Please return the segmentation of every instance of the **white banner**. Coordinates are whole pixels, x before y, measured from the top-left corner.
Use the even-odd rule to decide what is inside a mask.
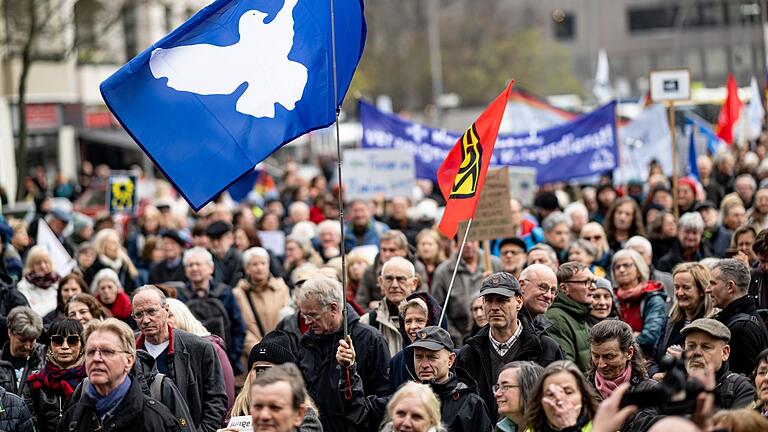
[[[386,199],[397,197],[405,197],[412,198],[416,175],[414,157],[412,153],[400,150],[380,149],[351,149],[345,151],[343,157],[343,168],[344,194],[346,199],[370,199],[376,197],[382,197]]]
[[[37,240],[37,245],[41,246],[47,250],[49,254],[55,271],[62,277],[71,273],[76,266],[76,262],[67,252],[57,237],[52,231],[43,218],[38,221]]]

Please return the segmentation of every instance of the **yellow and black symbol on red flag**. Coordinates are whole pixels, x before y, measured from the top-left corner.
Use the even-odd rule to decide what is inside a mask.
[[[482,148],[474,123],[465,133],[461,138],[461,143],[462,161],[458,171],[454,180],[454,184],[451,191],[450,198],[470,198],[474,197],[476,193],[482,166]]]
[[[135,187],[135,183],[131,177],[123,177],[113,182],[111,186],[111,191],[110,210],[113,212],[132,212],[134,205]]]

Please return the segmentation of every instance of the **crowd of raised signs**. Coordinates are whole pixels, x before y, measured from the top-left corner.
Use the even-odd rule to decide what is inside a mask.
[[[683,176],[675,184],[652,163],[647,181],[615,186],[607,176],[590,185],[542,185],[531,204],[512,199],[509,222],[517,236],[477,242],[445,238],[436,228],[444,201],[430,182],[420,182],[412,197],[345,201],[343,235],[335,186],[329,184],[332,167],[320,166],[319,174],[306,179],[296,164],[286,163],[281,176],[260,175],[252,192],[239,204],[224,195],[195,214],[165,182],[138,174],[139,205],[135,215],[115,215],[85,207],[80,197],[108,182],[109,167],[86,164],[78,179],[48,179],[40,168],[24,182],[18,201],[29,202],[34,212],[0,218],[0,325],[0,431],[219,431],[419,431],[768,431],[768,162],[764,141],[749,151],[733,147],[697,160],[701,180]],[[77,264],[64,276],[65,263],[36,241],[48,227]]]

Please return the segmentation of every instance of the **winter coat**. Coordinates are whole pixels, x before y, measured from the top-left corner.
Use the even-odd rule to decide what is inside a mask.
[[[355,302],[367,311],[370,302],[383,299],[380,287],[378,283],[378,277],[384,264],[380,258],[380,254],[377,254],[372,265],[368,266],[365,270],[362,276],[355,295]],[[409,250],[405,258],[414,265],[415,272],[420,281],[419,285],[416,289],[416,292],[429,292],[429,283],[425,266],[421,261],[417,259],[413,253]]]
[[[497,418],[497,406],[492,389],[498,377],[493,375],[490,350],[494,348],[490,345],[490,327],[486,325],[460,349],[457,360],[457,367],[465,370],[477,381],[478,393],[482,398],[488,409],[490,418]],[[557,360],[563,360],[563,354],[555,340],[534,328],[526,318],[520,318],[522,330],[518,340],[520,347],[513,361],[532,361],[544,367]]]
[[[590,313],[591,305],[581,304],[569,297],[561,291],[545,314],[551,324],[546,332],[559,344],[565,358],[575,363],[582,372],[588,372],[590,365],[591,351],[589,341],[589,330],[587,324],[587,319]]]
[[[648,430],[658,418],[658,414],[656,410],[652,408],[643,408],[628,418],[621,429],[621,432],[643,432]],[[633,369],[629,382],[630,387],[627,392],[643,391],[654,390],[659,384],[657,381],[641,375]],[[600,399],[602,396],[597,389],[595,383],[595,371],[593,370],[587,375],[587,380],[594,390]],[[631,365],[626,366],[631,368]]]
[[[36,313],[42,317],[55,310],[58,304],[57,294],[58,292],[58,283],[53,284],[47,288],[42,288],[34,285],[23,277],[17,284],[16,288],[27,300],[30,306]]]
[[[633,330],[641,333],[635,338],[644,353],[652,353],[654,347],[664,328],[666,321],[666,296],[660,283],[655,281],[648,281],[642,292],[639,296],[628,299],[622,299],[620,292],[616,292],[619,299],[621,319],[632,326],[632,322],[627,315],[639,309],[640,318],[642,322],[642,328],[636,328],[633,325]]]
[[[451,371],[447,382],[440,384],[433,382],[429,384],[432,390],[440,401],[441,421],[448,431],[490,431],[493,425],[483,401],[477,393],[476,385],[473,379],[463,370],[456,368]],[[386,415],[386,407],[393,395],[379,397],[374,395],[366,397],[362,390],[362,385],[353,365],[350,369],[352,387],[348,387],[344,376],[338,384],[339,397],[342,401],[342,407],[346,418],[360,430],[375,431]]]
[[[402,349],[403,345],[403,337],[400,332],[399,326],[394,323],[390,313],[387,300],[383,299],[375,310],[365,314],[360,317],[360,323],[369,325],[377,329],[383,335],[389,349],[390,355],[394,355]],[[372,323],[371,319],[375,320]]]
[[[698,261],[713,255],[706,244],[701,243],[696,251],[691,254],[684,254],[681,246],[678,240],[676,238],[670,250],[665,254],[659,258],[656,268],[662,271],[671,273],[676,265],[683,262],[693,262]]]
[[[731,355],[729,359],[730,371],[750,376],[754,368],[754,362],[760,352],[768,347],[768,331],[757,313],[754,301],[748,296],[744,296],[733,301],[722,309],[714,318],[727,326],[732,334],[729,343],[731,350]]]
[[[306,387],[313,400],[317,402],[324,432],[345,432],[358,430],[348,423],[343,413],[337,390],[342,371],[335,359],[335,355],[339,342],[344,335],[341,328],[333,334],[317,335],[311,330],[300,339],[301,348],[297,355],[299,365],[306,382]],[[386,343],[382,335],[373,328],[359,322],[359,316],[351,307],[347,305],[347,316],[348,330],[357,354],[356,369],[361,379],[365,395],[387,395],[389,389],[387,368],[390,358]]]
[[[128,267],[124,262],[116,272],[118,276],[121,284],[126,293],[130,294],[137,287],[136,280],[129,275]],[[84,278],[89,286],[93,280],[94,276],[101,270],[105,268],[110,268],[97,257],[92,266],[87,269],[84,273]]]
[[[229,362],[227,355],[226,346],[221,338],[212,334],[208,334],[210,335],[202,337],[212,344],[216,352],[217,357],[222,368],[227,396],[228,401],[227,408],[227,412],[230,413],[236,397],[235,390],[235,381],[233,369]]]
[[[0,387],[0,431],[15,432],[35,432],[32,416],[23,400],[18,396],[5,390],[4,388]]]
[[[449,325],[449,331],[456,346],[460,345],[464,337],[470,332],[473,321],[470,309],[474,294],[480,289],[485,269],[485,260],[478,258],[477,269],[471,273],[463,260],[459,264],[446,313]],[[444,305],[453,272],[456,266],[457,256],[455,252],[449,259],[441,263],[437,268],[433,277],[432,294],[440,305]],[[491,257],[492,267],[492,273],[503,271],[500,262],[496,257]]]
[[[21,374],[20,380],[17,381],[14,367],[9,361],[5,360],[6,356],[10,356],[10,342],[6,342],[2,350],[2,356],[0,360],[0,386],[9,392],[17,395],[26,400],[29,396],[29,387],[27,382],[27,378],[32,372],[43,368],[45,363],[46,346],[36,343],[29,357]]]
[[[28,306],[29,304],[25,296],[18,291],[10,278],[3,275],[2,271],[0,271],[0,344],[3,344],[8,341],[7,322],[7,315],[12,309],[18,306]]]
[[[195,426],[191,421],[191,416],[186,402],[183,396],[170,377],[164,375],[159,385],[159,396],[156,400],[164,405],[178,421],[182,432],[196,432]],[[155,363],[155,359],[146,351],[139,349],[137,352],[137,358],[130,373],[131,378],[139,384],[142,393],[146,396],[152,398],[152,389],[156,379],[158,379],[158,371]],[[75,390],[66,404],[64,408],[65,411],[78,402],[83,395],[85,383],[85,379]]]
[[[197,299],[202,301],[215,300],[220,301],[226,312],[229,320],[229,331],[227,335],[219,335],[226,343],[224,348],[231,365],[237,376],[244,371],[241,361],[246,332],[242,313],[231,287],[224,284],[216,284],[211,280],[207,297],[203,298],[198,297],[189,283],[177,290],[177,298],[185,304],[192,299]],[[210,307],[212,316],[218,312],[214,307]],[[210,329],[207,329],[213,333],[216,333]],[[198,319],[202,318],[196,315]]]
[[[154,284],[170,282],[181,282],[186,283],[188,280],[185,273],[181,258],[179,258],[177,263],[171,263],[174,265],[170,265],[166,260],[153,265],[150,269],[148,280],[148,284]]]
[[[103,421],[99,418],[94,404],[86,392],[82,392],[79,400],[67,410],[57,428],[57,432],[72,432],[76,431],[87,432],[99,431],[104,432],[142,432],[181,431],[179,422],[165,406],[142,393],[140,383],[136,380],[132,380],[130,388],[112,415]]]
[[[345,250],[350,251],[356,247],[369,245],[378,246],[380,242],[380,235],[390,230],[387,225],[379,221],[371,220],[366,228],[365,232],[358,236],[355,233],[351,222],[346,224],[344,227]]]
[[[242,350],[242,354],[245,364],[247,364],[247,357],[252,347],[261,341],[264,335],[274,329],[282,316],[280,310],[289,305],[291,301],[288,287],[281,278],[271,277],[263,286],[255,287],[246,279],[241,279],[232,291],[234,297],[240,310],[246,332]],[[258,313],[258,320],[255,318]]]
[[[64,412],[68,406],[69,402],[64,391],[57,391],[50,387],[44,385],[39,388],[35,388],[35,383],[29,383],[29,397],[25,401],[33,416],[36,430],[42,432],[54,432]],[[85,371],[83,367],[78,374],[78,384],[85,376]]]
[[[675,322],[669,320],[666,322],[664,330],[661,334],[654,347],[652,360],[648,366],[649,375],[653,376],[656,373],[661,371],[660,367],[662,359],[666,356],[666,352],[669,347],[675,345],[684,346],[685,342],[685,337],[680,332],[685,324],[685,319]],[[701,313],[693,319],[705,318],[703,307]]]
[[[226,393],[222,368],[211,343],[195,335],[169,327],[170,338],[165,360],[170,377],[186,400],[193,423],[197,429],[203,432],[212,432],[218,429],[226,415],[226,410],[228,401]],[[137,340],[137,348],[144,349],[144,337],[142,333]]]
[[[720,258],[724,258],[725,250],[729,248],[733,232],[721,225],[719,225],[712,230],[705,230],[702,237],[702,242],[706,244],[710,251],[711,250],[714,256]]]
[[[214,263],[214,272],[213,277],[216,282],[220,283],[224,283],[230,286],[234,286],[238,281],[244,277],[242,259],[240,252],[233,246],[226,252],[223,258],[219,258],[213,253]]]
[[[751,269],[751,281],[748,290],[749,297],[753,299],[758,310],[759,309],[768,309],[768,272],[763,271],[759,267]]]
[[[756,390],[751,381],[748,377],[741,374],[730,371],[728,361],[716,372],[716,385],[714,391],[717,409],[726,410],[745,408],[751,405],[756,398]]]

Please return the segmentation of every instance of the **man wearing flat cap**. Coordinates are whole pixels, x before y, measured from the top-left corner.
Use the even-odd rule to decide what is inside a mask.
[[[716,384],[713,391],[718,409],[736,409],[746,407],[755,400],[756,394],[750,379],[738,373],[729,371],[728,360],[731,353],[731,348],[728,344],[731,337],[731,332],[724,324],[714,319],[702,318],[694,321],[681,330],[681,334],[685,336],[685,366],[689,374],[702,370],[706,374],[714,374]]]
[[[182,253],[186,247],[187,243],[178,231],[169,229],[165,230],[160,233],[162,250],[164,257],[163,261],[153,265],[150,270],[148,281],[149,284],[157,284],[169,282],[181,282],[186,283],[187,279],[182,261]]]
[[[230,286],[235,286],[243,276],[242,260],[240,252],[234,247],[234,237],[232,225],[224,221],[213,221],[206,229],[206,234],[210,241],[211,249],[210,251],[214,258],[214,281],[224,283]]]
[[[469,338],[458,354],[458,366],[466,370],[477,380],[479,393],[489,410],[489,417],[494,418],[498,417],[497,407],[492,388],[503,366],[512,361],[532,361],[544,367],[553,361],[563,359],[563,355],[555,340],[535,329],[528,319],[519,314],[523,304],[522,290],[517,280],[505,271],[489,275],[482,283],[480,294],[483,299],[483,309],[489,322],[473,337]]]
[[[441,403],[441,421],[448,431],[491,431],[493,426],[484,402],[478,394],[475,381],[465,370],[454,366],[456,358],[453,342],[449,333],[439,326],[429,326],[417,332],[416,339],[406,349],[408,354],[414,356],[414,367],[417,380],[430,386]],[[355,357],[354,348],[342,340],[337,351],[336,360],[343,366],[352,364],[349,371],[353,373],[351,389],[347,386],[346,377],[342,375],[339,385],[342,403],[342,408],[348,421],[358,429],[373,430],[380,424],[386,413],[386,406],[392,396],[378,397],[365,395],[354,365]],[[350,390],[353,396],[348,398]]]

